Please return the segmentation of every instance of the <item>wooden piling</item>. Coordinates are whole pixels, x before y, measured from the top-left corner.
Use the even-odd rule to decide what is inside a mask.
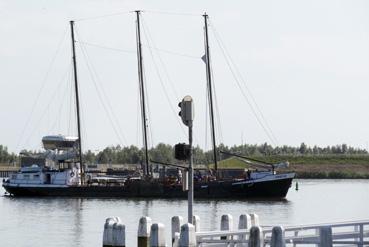
[[[174,238],[172,243],[172,247],[179,247],[180,234],[181,233],[177,232],[174,234]]]
[[[181,226],[181,231],[179,241],[179,247],[195,247],[197,246],[196,239],[196,235],[195,226],[189,223],[187,223]]]
[[[253,213],[254,214],[250,214],[251,222],[251,226],[259,226],[260,224],[259,220],[259,216],[257,214]]]
[[[192,222],[195,228],[195,232],[201,231],[200,230],[200,217],[198,215],[194,215],[193,218],[193,222]]]
[[[150,246],[149,237],[150,239],[151,223],[152,222],[150,217],[141,217],[139,221],[138,232],[137,246],[140,247],[148,247]]]
[[[175,233],[179,233],[180,234],[181,225],[183,224],[183,217],[179,216],[173,216],[171,219],[171,234],[172,242],[172,246],[174,246],[175,237]]]
[[[156,223],[151,225],[150,240],[150,247],[166,247],[165,234],[165,228],[164,224],[160,223]]]
[[[285,247],[285,232],[283,227],[281,226],[276,226],[272,228],[271,244],[269,245],[272,247]]]
[[[125,225],[120,222],[115,222],[113,225],[113,232],[112,230],[113,237],[112,235],[113,245],[115,247],[123,247],[127,246],[125,244]]]
[[[232,215],[228,214],[226,214],[221,216],[221,223],[220,230],[223,231],[229,231],[233,230],[233,219]],[[221,239],[227,239],[227,237],[226,236],[222,236]]]
[[[250,236],[249,238],[248,247],[264,247],[264,241],[262,228],[259,226],[252,226],[250,230]]]
[[[116,221],[115,219],[111,217],[112,218],[107,218],[104,225],[103,238],[103,247],[109,247],[113,246],[113,236],[112,234],[113,230],[113,226]]]
[[[245,230],[245,233],[247,229],[251,228],[251,218],[249,214],[241,214],[239,217],[238,229],[241,230]],[[239,235],[239,240],[246,240],[246,234],[242,235]],[[236,245],[239,246],[244,246],[244,244],[239,244],[241,245]]]
[[[238,229],[249,229],[251,226],[251,218],[249,214],[242,214],[239,216],[239,220]]]

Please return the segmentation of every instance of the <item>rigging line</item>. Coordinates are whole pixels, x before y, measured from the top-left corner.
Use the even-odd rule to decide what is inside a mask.
[[[206,83],[206,89],[205,96],[206,102],[205,106],[206,104],[205,115],[205,146],[204,153],[207,150],[208,146],[208,119],[209,115],[208,117],[209,112],[208,107],[209,102],[208,89],[208,83]]]
[[[73,110],[72,106],[75,105],[74,102],[73,91],[72,74],[73,73],[70,73],[69,80],[69,88],[70,92],[69,105],[68,109],[69,109],[68,123],[68,127],[67,131],[68,135],[71,135],[71,127],[72,115]]]
[[[56,125],[57,126],[56,131],[60,130],[60,126],[62,111],[63,110],[62,108],[64,104],[63,103],[62,99],[64,99],[68,91],[69,87],[68,83],[61,95],[62,96],[60,100],[59,106],[58,107],[57,116],[55,118],[53,123],[49,129],[47,133],[50,133],[55,130]],[[67,78],[69,77],[71,73],[70,72],[72,71],[69,71]]]
[[[184,57],[195,59],[201,59],[201,57],[178,52],[168,50],[159,48],[152,46],[146,45],[142,45],[150,49],[153,49],[157,51],[167,53],[173,55]]]
[[[84,90],[79,90],[80,108],[81,127],[82,130],[87,130],[86,125],[86,116],[85,111],[86,113],[84,106],[85,108],[84,99]],[[81,131],[82,139],[82,145],[83,147],[87,147],[88,142],[88,138],[87,131]],[[82,84],[80,83],[79,84],[81,89]],[[78,133],[78,128],[77,131]],[[77,117],[77,114],[76,115]]]
[[[172,104],[171,103],[167,90],[165,88],[164,82],[161,75],[157,64],[154,57],[153,53],[151,49],[149,49],[150,53],[154,66],[155,70],[159,80],[165,96],[168,103],[172,112],[174,115],[175,116],[177,115]],[[185,136],[186,136],[186,132],[183,125],[181,123],[179,119],[179,118],[176,117],[176,120],[180,127],[184,135]],[[145,23],[143,29],[145,38],[149,43],[149,39],[148,36],[146,32]]]
[[[142,132],[141,126],[143,125],[140,125],[140,114],[136,114],[136,141],[137,147],[141,146],[140,144],[139,137],[143,135],[140,132],[140,128]],[[137,93],[136,104],[137,108],[136,109],[136,113],[139,113],[140,111],[140,96],[141,94],[140,85],[138,82],[138,88]],[[142,147],[144,144],[145,143],[142,143]]]
[[[179,98],[176,88],[174,86],[174,84],[169,75],[169,73],[167,69],[166,68],[165,64],[162,59],[160,55],[160,53],[158,53],[159,62],[161,63],[162,67],[163,67],[164,73],[169,83],[172,90],[178,101],[180,100],[180,96]],[[143,17],[142,22],[145,29],[146,27],[148,38],[149,36],[150,41],[153,45],[154,48],[156,48],[156,46],[149,29],[147,24],[146,23],[144,18]]]
[[[100,19],[109,17],[122,15],[131,13],[131,11],[125,11],[123,12],[119,12],[110,14],[95,16],[87,17],[74,20],[76,22],[78,22],[90,20]]]
[[[118,48],[105,46],[103,45],[97,44],[81,41],[75,41],[77,42],[84,45],[100,48],[110,50],[121,52],[128,53],[135,53],[137,52],[133,50],[129,50]]]
[[[222,53],[226,60],[226,62],[241,92],[244,97],[244,98],[250,107],[256,119],[265,132],[268,137],[273,143],[275,146],[276,144],[276,143],[273,137],[270,132],[267,128],[263,123],[262,119],[258,116],[257,112],[254,107],[253,105],[248,98],[239,80],[236,75],[235,71],[234,70],[224,49],[223,48],[223,47],[218,39],[217,35],[215,35],[216,40],[222,52]],[[213,26],[214,33],[216,33],[214,29],[214,27]]]
[[[143,84],[146,98],[145,103],[146,104],[145,107],[147,109],[148,115],[146,120],[145,123],[147,127],[149,134],[150,137],[149,142],[150,143],[152,148],[154,147],[153,130],[151,127],[151,124],[149,124],[149,120],[152,120],[152,117],[150,107],[149,95],[147,89],[147,85],[145,86],[146,82],[145,84],[146,80],[147,82],[145,70],[143,68],[143,75],[144,79]],[[142,67],[144,66],[143,64]]]
[[[143,12],[147,13],[156,14],[170,15],[185,16],[193,16],[200,17],[203,15],[201,14],[188,13],[172,12],[161,11],[151,10],[144,10]]]
[[[243,84],[250,96],[261,117],[264,122],[270,133],[274,139],[275,142],[278,143],[278,139],[275,136],[268,122],[265,117],[256,101],[256,100],[248,87],[246,83],[246,81],[243,77],[240,71],[227,50],[219,34],[215,28],[214,25],[210,25],[213,30],[217,40],[218,38],[221,45],[221,49],[224,49],[225,53],[236,71]]]
[[[271,141],[272,141],[274,145],[276,145],[272,137],[267,129],[262,122],[260,118],[248,98],[235,74],[233,70],[230,66],[228,59],[226,59],[226,61],[231,72],[241,92],[244,97],[244,98],[250,107],[253,114],[257,121],[263,129],[266,134]]]
[[[114,113],[109,113],[109,106],[111,110],[111,106],[108,100],[107,100],[108,104],[108,108],[103,101],[103,96],[105,96],[107,98],[104,90],[101,86],[103,95],[102,97],[101,93],[97,84],[97,81],[99,81],[99,77],[98,77],[93,65],[88,57],[87,53],[84,46],[82,45],[80,46],[81,50],[86,63],[87,68],[90,73],[90,76],[97,92],[97,94],[106,113],[115,133],[122,144],[127,143],[125,137],[123,133],[119,133],[118,132],[114,123],[111,117],[111,114],[115,117]],[[120,128],[120,124],[117,124],[119,129]],[[122,137],[124,141],[122,141],[121,137]]]
[[[106,93],[99,77],[96,69],[93,64],[89,58],[86,48],[82,45],[80,47],[83,52],[86,59],[86,60],[90,66],[89,66],[92,70],[92,71],[91,75],[96,77],[96,81],[93,77],[93,81],[95,85],[95,88],[99,95],[100,91],[97,85],[100,83],[100,87],[104,97],[105,97],[108,107],[103,106],[105,111],[106,109],[107,113],[107,114],[111,114],[113,118],[113,121],[109,116],[112,125],[115,130],[114,122],[118,127],[118,128],[120,136],[118,135],[117,134],[119,141],[123,144],[127,144],[127,140],[122,130],[117,117],[113,110],[112,106]],[[106,104],[103,101],[104,98],[99,96],[100,100],[101,100],[102,104]],[[78,37],[81,37],[78,32],[77,30],[76,32]],[[110,112],[108,111],[110,108]]]
[[[161,59],[160,53],[156,53],[158,54],[159,62],[162,66],[164,71],[164,73],[174,94],[177,99],[177,101],[180,101],[180,97],[179,97],[176,89],[174,86],[174,84],[169,75],[169,73],[162,58]],[[144,18],[142,18],[142,22],[144,29],[145,35],[148,42],[150,42],[154,45],[152,47],[156,48],[156,46],[149,29],[147,24]],[[187,135],[187,133],[184,127],[181,123],[181,121],[178,117],[177,120],[181,127],[182,131],[183,132],[186,137]],[[195,143],[200,143],[198,137],[196,136],[198,135],[194,133],[193,136]],[[177,115],[174,109],[173,110],[175,115]],[[170,106],[173,107],[170,103],[169,101]],[[147,39],[148,36],[149,39]]]
[[[58,40],[57,48],[53,56],[49,65],[46,73],[42,81],[42,83],[41,87],[38,92],[35,100],[33,104],[32,105],[30,114],[29,114],[26,122],[21,132],[21,134],[17,142],[16,149],[17,150],[18,150],[21,140],[22,138],[23,140],[24,133],[30,122],[41,94],[45,86],[50,73],[52,68],[59,53],[61,49],[62,44],[66,36],[68,30],[66,27],[65,30],[59,41]]]
[[[95,79],[97,73],[92,70],[95,69],[91,66],[93,66],[91,62],[89,62],[89,60],[84,50],[81,45],[81,47],[82,53],[86,63],[86,65],[89,71],[91,79],[92,79],[94,85],[101,103],[112,126],[114,131],[117,136],[119,140],[122,144],[124,143],[121,138],[121,137],[116,128],[111,117],[107,107],[104,102],[96,82],[99,79]],[[95,72],[95,76],[94,74]],[[113,115],[114,117],[114,114]],[[124,136],[123,137],[124,139]]]
[[[30,133],[30,134],[26,140],[25,145],[27,145],[28,144],[30,139],[38,129],[36,128],[39,127],[42,120],[45,116],[48,116],[47,111],[48,111],[51,104],[51,103],[55,97],[63,81],[64,83],[65,79],[65,77],[69,74],[67,73],[71,71],[70,70],[72,62],[70,62],[70,63],[68,66],[66,71],[62,77],[62,78],[59,82],[55,90],[49,100],[48,103],[42,113],[41,116],[37,122],[36,127],[37,125],[37,127],[33,129]]]
[[[220,114],[218,100],[215,86],[214,79],[215,78],[213,72],[214,74],[212,67],[210,67],[213,80],[212,87],[214,88],[212,88],[215,101],[215,105],[216,115],[215,113],[217,120],[218,124],[217,125],[218,139],[220,139],[220,142],[223,143],[224,139],[223,140],[223,135],[222,131],[221,122]]]

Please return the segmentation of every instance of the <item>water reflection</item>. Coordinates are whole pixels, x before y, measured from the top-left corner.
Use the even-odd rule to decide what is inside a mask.
[[[127,238],[127,246],[135,246],[138,221],[141,216],[150,216],[154,222],[164,223],[167,228],[167,239],[170,239],[171,216],[180,215],[187,221],[187,201],[183,199],[160,199],[98,199],[88,198],[84,199],[72,198],[24,198],[0,197],[0,234],[2,238],[1,246],[54,246],[58,247],[77,246],[100,246],[104,221],[109,216],[119,216],[126,226]],[[369,180],[304,180],[299,182],[299,192],[291,189],[286,200],[268,200],[264,199],[252,200],[194,200],[194,214],[201,216],[201,230],[212,230],[219,229],[221,215],[229,213],[233,215],[234,227],[237,227],[239,214],[248,213],[258,213],[262,225],[288,225],[351,220],[369,218],[367,207],[369,203]],[[5,192],[0,188],[0,195]]]

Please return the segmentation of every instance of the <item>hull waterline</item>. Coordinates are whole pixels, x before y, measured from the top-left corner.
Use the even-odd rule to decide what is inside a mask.
[[[70,186],[24,185],[20,185],[2,184],[6,191],[13,196],[34,197],[78,197],[101,198],[129,198],[133,197],[144,198],[187,198],[187,191],[183,191],[181,185],[173,185],[171,186],[162,184],[155,181],[149,181],[141,180],[139,181],[133,181],[122,186],[104,186],[100,185],[96,186]],[[293,176],[286,178],[262,181],[251,181],[247,180],[235,182],[229,181],[215,181],[204,183],[195,183],[194,194],[195,198],[282,198],[286,197],[288,191],[291,186]]]

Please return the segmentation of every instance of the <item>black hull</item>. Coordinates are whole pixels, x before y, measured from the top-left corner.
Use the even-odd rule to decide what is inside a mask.
[[[37,197],[42,197],[46,196],[53,197],[78,197],[101,198],[130,198],[134,197],[139,198],[187,198],[187,192],[182,190],[182,185],[166,186],[157,182],[143,181],[133,181],[133,182],[124,186],[80,186],[58,187],[49,187],[45,186],[33,187],[17,187],[4,184],[2,185],[12,196]],[[217,181],[195,184],[195,190],[194,194],[195,198],[281,198],[285,198],[293,178],[291,177],[282,179],[263,181],[251,183],[237,184],[230,181]]]

